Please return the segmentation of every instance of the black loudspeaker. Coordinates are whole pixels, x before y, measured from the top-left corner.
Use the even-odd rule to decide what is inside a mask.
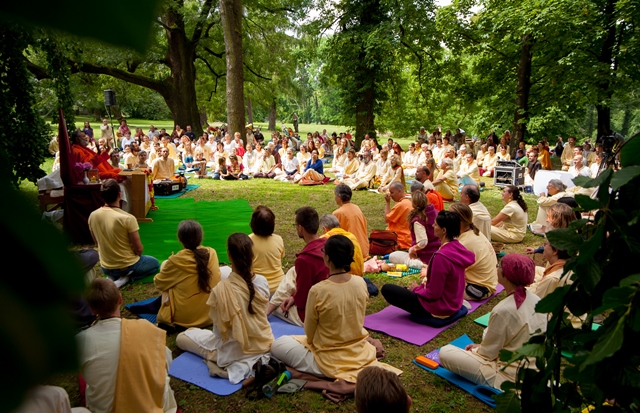
[[[105,106],[109,107],[117,105],[115,92],[112,90],[104,90],[104,94]]]

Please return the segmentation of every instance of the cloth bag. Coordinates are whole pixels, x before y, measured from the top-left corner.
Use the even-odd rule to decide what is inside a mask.
[[[397,250],[397,242],[398,238],[396,233],[394,231],[386,230],[373,230],[369,237],[369,241],[370,245],[369,250],[370,255],[386,255],[392,252]]]

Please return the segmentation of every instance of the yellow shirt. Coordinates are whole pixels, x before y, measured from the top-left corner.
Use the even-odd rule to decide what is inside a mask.
[[[343,235],[352,241],[354,246],[354,250],[353,261],[350,266],[350,270],[351,274],[355,275],[362,276],[364,272],[364,261],[361,248],[359,243],[355,235],[340,228],[333,228],[319,238],[328,238],[334,235]]]
[[[445,180],[435,185],[436,192],[437,190],[445,200],[452,200],[458,192],[458,183],[454,170],[450,169],[443,173],[445,175],[440,175],[438,179],[444,176]]]
[[[285,251],[283,239],[277,233],[267,237],[256,235],[252,233],[249,236],[253,242],[253,247],[254,257],[252,267],[252,271],[256,274],[264,276],[267,280],[269,284],[270,293],[274,293],[281,281],[284,275],[282,267],[282,259],[285,255]]]
[[[342,379],[352,383],[356,382],[357,374],[367,366],[379,366],[400,375],[401,371],[393,367],[377,361],[375,347],[367,341],[368,333],[363,326],[365,313],[369,295],[367,290],[365,281],[359,277],[352,276],[347,283],[336,283],[328,279],[315,285],[310,289],[307,301],[305,319],[305,336],[293,337],[314,353],[314,358],[321,372],[327,377],[335,379]]]
[[[89,217],[88,224],[91,232],[98,246],[101,266],[108,269],[120,269],[128,267],[138,262],[140,257],[133,252],[129,238],[129,234],[139,231],[139,227],[135,217],[119,208],[113,208],[104,206],[92,212]]]
[[[352,175],[356,173],[359,167],[359,161],[355,158],[354,158],[350,161],[346,161],[348,162],[346,166],[345,167],[344,174],[347,175]]]
[[[176,324],[186,328],[195,327],[204,327],[212,324],[208,314],[209,308],[206,304],[209,297],[209,292],[202,292],[198,286],[198,276],[194,252],[188,249],[184,249],[173,255],[163,262],[159,272],[154,278],[155,287],[162,292],[162,305],[158,313],[158,321],[172,326]],[[212,290],[220,280],[220,274],[219,263],[216,251],[209,247],[198,247],[207,249],[209,253],[208,269],[212,272],[209,285]]]
[[[466,282],[487,287],[493,294],[496,290],[497,282],[497,258],[490,241],[486,237],[483,233],[479,232],[476,236],[472,230],[468,230],[460,235],[458,239],[463,246],[475,254],[475,263],[465,269],[465,275]]]
[[[168,179],[170,180],[174,177],[175,171],[175,163],[172,158],[168,158],[165,160],[162,158],[157,158],[154,162],[152,166],[152,179],[155,180],[161,179],[164,180]]]

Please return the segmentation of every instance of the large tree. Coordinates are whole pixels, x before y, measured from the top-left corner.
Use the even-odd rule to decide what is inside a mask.
[[[440,53],[440,47],[435,36],[435,6],[432,0],[410,1],[360,0],[343,0],[336,5],[334,12],[323,17],[327,22],[325,29],[335,23],[338,31],[329,39],[326,49],[327,63],[324,74],[339,86],[342,108],[345,115],[344,123],[356,125],[356,145],[358,146],[365,134],[376,135],[375,117],[381,110],[383,103],[389,99],[388,87],[390,81],[398,77],[403,68],[396,64],[397,60],[409,55],[419,62],[419,69],[415,71],[418,77],[422,77],[432,62],[436,60]]]
[[[235,92],[227,95],[226,109],[221,115],[228,115],[233,130],[244,130],[243,85],[246,71],[251,74],[251,79],[271,80],[269,76],[262,73],[262,67],[253,66],[259,62],[258,54],[268,54],[267,45],[252,48],[253,53],[247,53],[246,41],[265,44],[265,39],[280,30],[292,27],[296,16],[304,12],[308,0],[291,0],[284,4],[267,0],[252,0],[243,5],[241,0],[226,0],[219,3],[212,0],[169,0],[164,2],[156,20],[157,28],[151,49],[143,55],[130,51],[85,43],[73,45],[75,52],[69,55],[70,71],[108,75],[156,91],[163,97],[173,116],[175,122],[183,126],[190,124],[196,133],[202,132],[201,112],[198,101],[206,106],[218,89],[219,84],[228,76],[227,86]],[[50,73],[35,62],[29,61],[29,69],[40,78],[49,77]],[[265,27],[250,22],[268,21],[269,25]],[[275,21],[285,22],[277,27]],[[64,41],[75,42],[68,38]]]

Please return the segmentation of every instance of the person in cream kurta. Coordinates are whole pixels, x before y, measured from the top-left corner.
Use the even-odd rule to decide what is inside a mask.
[[[458,181],[453,170],[453,161],[448,158],[444,158],[440,165],[442,172],[436,180],[432,180],[433,185],[445,201],[452,201],[458,192]]]
[[[502,198],[506,205],[497,216],[492,219],[491,236],[491,240],[496,242],[511,243],[516,243],[521,242],[526,234],[526,228],[528,217],[526,209],[526,205],[517,187],[508,184],[503,191]]]
[[[367,188],[373,179],[375,175],[376,171],[376,164],[372,160],[372,156],[370,151],[365,151],[363,155],[363,162],[361,162],[358,170],[353,177],[343,179],[342,182],[347,185],[353,190],[355,190],[363,188]]]
[[[335,235],[327,239],[324,250],[324,260],[332,275],[327,279],[313,286],[308,295],[304,328],[305,336],[282,336],[273,343],[271,351],[273,355],[295,369],[321,377],[344,380],[356,384],[358,373],[367,366],[378,366],[400,374],[400,370],[376,360],[376,348],[367,341],[368,333],[364,328],[364,318],[369,297],[365,281],[360,277],[352,276],[348,270],[353,254],[353,245],[349,239],[341,235]]]
[[[451,371],[477,384],[489,386],[499,389],[502,383],[506,381],[515,381],[517,369],[517,363],[508,365],[499,359],[499,354],[502,349],[513,351],[520,349],[532,336],[546,330],[547,318],[546,314],[536,313],[535,308],[540,299],[524,287],[532,282],[535,265],[530,258],[514,254],[508,254],[503,259],[498,271],[498,281],[505,286],[507,297],[495,306],[492,311],[487,328],[483,331],[483,338],[481,344],[472,344],[463,349],[450,345],[443,346],[439,354],[441,365]]]
[[[158,323],[163,323],[171,326],[178,325],[186,328],[195,327],[204,327],[211,324],[206,303],[209,296],[209,291],[201,291],[198,284],[198,274],[195,255],[194,251],[186,248],[171,256],[160,266],[160,271],[154,278],[155,287],[162,292],[162,304],[157,316]],[[209,258],[207,267],[211,275],[209,285],[210,289],[214,288],[220,280],[220,269],[216,251],[209,247],[198,247],[208,250]]]

